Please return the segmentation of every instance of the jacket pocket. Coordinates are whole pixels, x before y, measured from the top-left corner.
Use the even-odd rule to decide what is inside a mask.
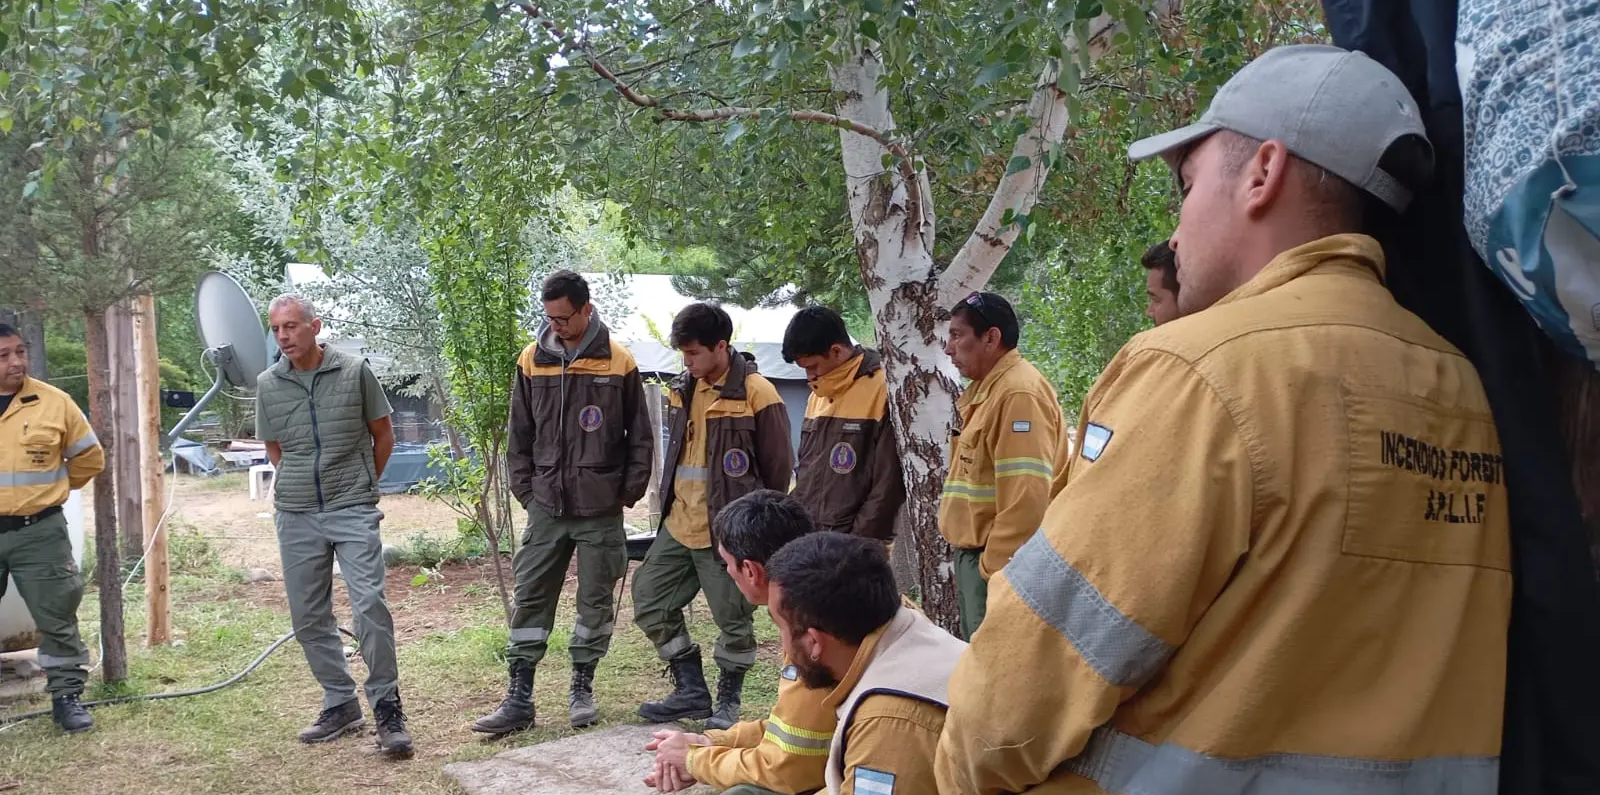
[[[617,375],[589,379],[586,388],[575,391],[574,406],[571,410],[568,431],[573,450],[573,462],[579,466],[602,467],[620,466],[625,458],[624,444],[627,418],[622,415],[622,378]]]
[[[537,467],[555,467],[560,463],[563,441],[561,430],[561,402],[562,398],[559,381],[548,377],[543,377],[529,386],[530,405],[533,415],[534,429],[529,461]]]
[[[62,444],[63,429],[53,424],[30,422],[27,431],[21,436],[19,471],[28,471],[37,472],[57,469],[63,465]]]

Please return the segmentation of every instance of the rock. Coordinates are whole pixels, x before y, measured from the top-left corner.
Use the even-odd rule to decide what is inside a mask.
[[[407,553],[404,548],[394,545],[385,543],[382,548],[382,553],[386,566],[394,566],[400,564],[404,559]]]
[[[583,733],[546,743],[510,750],[482,760],[447,764],[443,770],[469,795],[525,795],[530,792],[545,795],[655,795],[655,791],[644,785],[643,778],[651,769],[653,754],[642,749],[653,733],[663,728],[680,728],[675,726],[639,725],[622,725]],[[708,795],[714,791],[703,785],[685,791],[691,795]]]
[[[277,578],[271,571],[261,568],[253,568],[248,570],[245,579],[247,584],[252,584],[275,581]]]
[[[342,648],[343,655],[348,659],[354,659],[358,656],[358,651],[355,647],[348,645],[344,645]]]

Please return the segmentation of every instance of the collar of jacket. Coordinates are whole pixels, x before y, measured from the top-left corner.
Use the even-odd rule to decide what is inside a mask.
[[[591,324],[573,360],[585,358],[600,359],[610,359],[612,354],[609,338],[609,328],[599,319],[597,311],[591,318]],[[560,365],[563,359],[546,347],[545,334],[553,331],[546,322],[539,332],[534,359],[536,365]],[[556,345],[562,344],[557,340]]]
[[[729,357],[729,367],[721,383],[718,387],[719,397],[731,400],[745,400],[748,396],[745,384],[745,377],[758,371],[754,356],[737,350],[730,345],[728,349]],[[684,405],[688,405],[688,398],[694,389],[697,380],[688,371],[684,371],[674,378],[673,388],[685,397]]]
[[[28,396],[38,394],[36,379],[31,376],[25,376],[20,389],[12,397],[11,403],[4,412],[0,412],[0,417],[11,414],[20,409],[24,404],[23,399]]]
[[[1003,376],[1023,360],[1018,349],[1013,349],[1006,353],[990,372],[981,380],[973,384],[963,393],[958,401],[958,406],[963,407],[979,404],[985,400],[992,389]]]
[[[827,399],[834,399],[848,389],[857,379],[869,376],[881,368],[879,356],[876,352],[859,346],[855,346],[855,354],[852,359],[812,382],[811,387],[816,394]]]
[[[326,344],[320,344],[323,351],[323,360],[315,372],[326,372],[339,369],[347,364],[354,357]],[[292,362],[286,357],[281,357],[271,368],[277,375],[288,377],[293,367]]]
[[[837,709],[848,697],[860,681],[867,668],[876,655],[877,650],[890,630],[898,625],[903,626],[906,611],[903,606],[891,620],[875,630],[863,639],[856,652],[849,668],[839,679],[839,683],[832,689],[824,700],[828,706]]]
[[[1341,234],[1321,238],[1288,250],[1274,257],[1257,275],[1215,303],[1220,305],[1264,294],[1310,273],[1345,275],[1384,283],[1386,275],[1386,261],[1380,244],[1373,237],[1357,234]]]

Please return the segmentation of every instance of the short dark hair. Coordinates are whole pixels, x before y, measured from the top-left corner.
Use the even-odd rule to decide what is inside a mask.
[[[543,281],[541,300],[546,302],[567,299],[574,309],[580,309],[590,302],[590,290],[587,282],[580,274],[563,268],[551,274]]]
[[[0,323],[0,338],[15,336],[20,336],[18,329],[11,325],[4,323]]]
[[[1000,329],[1003,348],[1016,349],[1020,336],[1020,325],[1014,309],[1008,300],[996,293],[982,292],[973,292],[950,310],[952,318],[961,317],[980,335],[986,333],[991,327]]]
[[[1162,286],[1176,297],[1179,289],[1176,271],[1175,254],[1168,241],[1164,240],[1150,246],[1141,257],[1141,265],[1148,270],[1160,270],[1162,274]]]
[[[829,531],[810,533],[782,547],[767,563],[767,578],[782,589],[781,612],[789,624],[791,633],[799,633],[814,628],[851,644],[859,644],[869,635],[892,620],[900,608],[901,600],[883,543],[856,536]]]
[[[1380,231],[1388,229],[1398,222],[1402,214],[1374,195],[1341,178],[1324,168],[1296,156],[1295,160],[1304,168],[1318,170],[1313,197],[1313,210],[1330,231],[1366,233],[1381,237]],[[1427,139],[1417,134],[1405,134],[1392,141],[1380,157],[1378,167],[1407,190],[1418,195],[1429,186],[1434,176],[1434,151]],[[1249,136],[1224,130],[1219,133],[1225,135],[1224,169],[1231,174],[1237,174],[1264,142]]]
[[[816,527],[805,509],[795,498],[780,492],[763,489],[746,494],[728,503],[716,515],[712,527],[717,543],[738,563],[750,561],[765,566],[777,551],[790,542],[812,532]]]
[[[693,342],[711,349],[719,342],[730,342],[733,331],[732,320],[725,310],[713,304],[698,302],[684,307],[676,316],[671,324],[670,338],[673,348],[682,349]]]
[[[793,364],[799,357],[827,355],[835,344],[849,348],[853,345],[844,320],[839,313],[830,308],[821,306],[811,306],[802,309],[794,315],[786,329],[782,346],[782,356],[785,362]]]

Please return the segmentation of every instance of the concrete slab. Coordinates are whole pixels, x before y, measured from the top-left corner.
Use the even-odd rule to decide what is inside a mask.
[[[621,725],[583,733],[546,743],[510,750],[482,760],[448,764],[443,771],[471,795],[653,795],[655,791],[644,785],[643,778],[651,769],[653,754],[643,750],[645,744],[660,728],[680,728],[675,726]],[[714,791],[702,786],[685,791],[691,795],[708,795]]]
[[[14,700],[22,697],[44,692],[46,682],[42,669],[36,664],[37,648],[0,654],[0,701]]]

